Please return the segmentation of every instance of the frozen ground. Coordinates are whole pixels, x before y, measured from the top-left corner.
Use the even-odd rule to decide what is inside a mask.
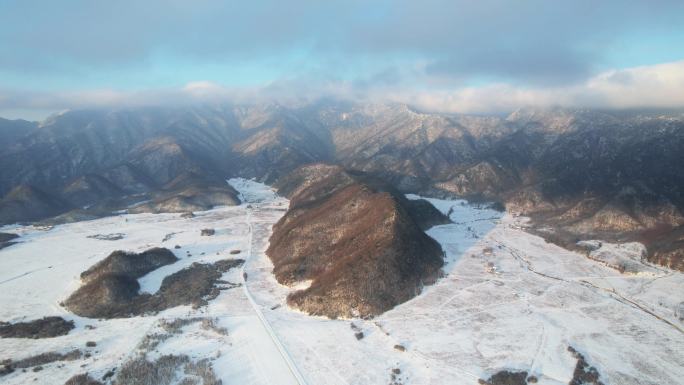
[[[251,305],[243,287],[224,291],[206,307],[195,310],[188,306],[173,308],[154,316],[136,317],[127,319],[97,320],[77,317],[58,305],[80,285],[79,274],[114,250],[142,251],[152,247],[161,246],[171,249],[180,260],[140,278],[141,291],[153,293],[158,290],[164,277],[197,262],[212,262],[226,258],[248,258],[251,248],[252,226],[268,228],[282,216],[288,202],[278,197],[266,186],[243,180],[231,180],[248,202],[238,207],[217,208],[186,219],[176,214],[148,214],[124,215],[42,229],[12,226],[3,229],[22,234],[21,243],[3,250],[0,256],[0,320],[14,322],[56,315],[75,321],[77,327],[65,336],[47,339],[0,339],[0,360],[10,358],[17,360],[50,351],[65,352],[75,349],[91,352],[91,358],[44,365],[41,372],[17,372],[0,378],[2,384],[62,384],[73,375],[87,372],[98,380],[109,370],[120,365],[134,354],[135,349],[145,336],[161,332],[158,319],[208,317],[217,319],[217,326],[228,329],[228,336],[201,328],[200,322],[184,326],[183,332],[164,341],[147,357],[152,358],[165,354],[185,354],[194,359],[211,358],[215,370],[225,384],[298,384],[287,360]],[[243,282],[242,270],[232,269],[222,279],[235,283]],[[123,233],[122,239],[112,241],[95,239],[87,236]],[[203,228],[215,228],[214,236],[199,236]],[[96,341],[97,347],[85,348],[86,341]],[[239,254],[231,255],[230,250],[240,250]]]
[[[584,247],[588,250],[588,257],[595,260],[603,263],[610,267],[617,269],[626,274],[644,274],[648,275],[657,274],[661,269],[648,263],[645,259],[647,251],[643,244],[635,242],[616,244],[595,240],[579,241],[578,245]]]
[[[76,321],[77,328],[65,336],[47,339],[0,339],[0,358],[18,359],[49,351],[67,351],[77,348],[93,353],[88,359],[45,365],[41,372],[17,372],[0,378],[2,384],[63,384],[71,375],[88,372],[97,379],[129,358],[145,336],[159,332],[158,319],[209,317],[228,330],[227,336],[193,322],[158,346],[150,357],[171,353],[189,355],[192,359],[210,358],[223,384],[389,384],[392,369],[401,369],[398,380],[404,384],[477,384],[477,379],[503,368],[526,370],[538,377],[541,384],[568,384],[576,362],[566,350],[572,344],[601,372],[605,384],[684,384],[684,326],[674,313],[684,300],[684,275],[657,267],[647,274],[622,274],[604,264],[546,243],[540,238],[524,232],[524,218],[516,218],[460,201],[431,200],[437,208],[450,215],[455,224],[434,227],[427,232],[441,243],[448,255],[444,278],[412,300],[373,320],[331,320],[309,316],[287,308],[284,297],[293,289],[277,284],[271,273],[272,265],[264,253],[272,226],[283,214],[288,203],[266,187],[246,180],[230,180],[248,202],[238,207],[217,208],[186,219],[176,214],[124,215],[42,229],[12,226],[0,230],[22,233],[21,243],[0,251],[0,320],[16,322],[55,314]],[[78,274],[116,249],[140,251],[156,246],[170,247],[181,260],[141,278],[142,291],[155,292],[165,276],[198,261],[211,262],[228,257],[245,258],[246,286],[224,291],[205,308],[178,307],[153,316],[113,320],[95,320],[76,317],[58,305],[79,286]],[[243,284],[243,270],[230,270],[223,279]],[[120,240],[98,240],[87,236],[124,233]],[[202,228],[216,228],[215,236],[199,236]],[[365,334],[361,340],[356,339],[352,323]],[[86,341],[98,342],[95,348],[85,348]],[[611,247],[611,253],[620,253],[620,247]],[[240,254],[230,255],[230,250],[241,250]]]

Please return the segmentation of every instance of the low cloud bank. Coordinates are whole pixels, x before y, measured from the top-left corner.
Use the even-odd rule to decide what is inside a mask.
[[[341,81],[312,81],[308,79],[284,79],[259,87],[227,87],[208,81],[196,81],[179,88],[171,88],[128,91],[106,89],[84,90],[68,92],[38,92],[7,90],[0,89],[0,116],[14,118],[19,114],[43,114],[68,109],[95,108],[121,108],[151,106],[173,106],[214,103],[254,103],[273,101],[289,105],[309,103],[322,98],[330,98],[363,102],[388,102],[405,103],[426,111],[458,113],[504,113],[525,107],[565,107],[623,109],[636,108],[684,108],[684,61],[606,71],[578,84],[547,87],[525,87],[504,83],[493,84],[476,87],[442,88],[434,84],[427,88],[418,89],[401,85],[385,84],[381,86],[371,86]]]

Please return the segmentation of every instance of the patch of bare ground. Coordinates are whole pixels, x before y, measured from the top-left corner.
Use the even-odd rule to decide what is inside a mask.
[[[53,316],[26,322],[10,323],[6,323],[0,322],[0,337],[5,338],[30,338],[34,339],[43,338],[49,338],[68,334],[74,327],[74,322],[66,320],[60,317]]]
[[[139,283],[135,277],[138,273],[127,275],[128,270],[124,268],[122,274],[119,265],[110,268],[110,264],[97,265],[88,270],[103,271],[105,273],[90,273],[86,275],[86,282],[63,303],[69,310],[80,316],[92,318],[123,318],[143,314],[153,314],[166,309],[183,305],[192,305],[195,309],[205,305],[209,301],[217,297],[221,291],[236,286],[226,281],[221,280],[221,276],[227,271],[244,263],[242,259],[227,259],[211,264],[195,263],[188,267],[164,278],[158,292],[152,295],[139,293]],[[132,270],[136,272],[145,271],[133,263]],[[113,269],[118,273],[110,273]]]

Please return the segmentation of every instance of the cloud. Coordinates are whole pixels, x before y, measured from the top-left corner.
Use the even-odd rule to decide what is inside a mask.
[[[586,81],[574,85],[547,87],[521,87],[503,83],[476,87],[468,87],[451,91],[404,92],[398,89],[396,93],[385,93],[388,100],[412,104],[429,111],[468,113],[495,113],[506,112],[525,107],[550,107],[559,106],[564,107],[626,109],[637,108],[684,108],[684,61],[607,71],[592,77]]]
[[[271,81],[302,71],[316,72],[330,78],[351,72],[348,78],[366,76],[366,71],[390,74],[393,69],[411,67],[423,62],[423,72],[402,82],[439,82],[450,86],[475,83],[485,79],[531,86],[569,84],[585,80],[610,66],[626,66],[615,61],[631,60],[627,65],[651,63],[657,55],[659,62],[684,58],[684,45],[671,44],[654,53],[654,43],[668,36],[684,36],[681,16],[684,12],[684,2],[677,0],[606,0],[602,1],[494,0],[374,0],[289,1],[261,0],[246,2],[199,0],[190,2],[181,0],[122,0],[107,2],[72,0],[65,2],[48,2],[36,0],[0,1],[0,86],[33,89],[73,89],[84,83],[98,88],[139,87],[141,82],[150,87],[175,87],[192,79],[205,78],[215,82],[236,84],[235,69],[251,68]],[[204,75],[204,67],[210,64],[218,69],[209,76]],[[160,67],[171,67],[161,73]]]
[[[632,107],[684,107],[684,61],[677,62],[612,71],[601,74],[587,81],[585,93],[589,96],[585,98],[598,97],[597,102],[607,107],[619,108]]]
[[[113,108],[151,106],[172,106],[213,103],[254,103],[272,101],[288,104],[299,104],[313,102],[322,98],[331,98],[358,102],[405,103],[426,111],[458,113],[506,113],[522,107],[573,107],[618,109],[641,108],[684,108],[684,61],[606,71],[577,84],[557,86],[524,87],[506,83],[489,84],[477,87],[466,87],[450,89],[431,89],[417,90],[382,82],[380,86],[363,83],[331,80],[311,82],[304,78],[283,79],[261,87],[226,87],[210,81],[195,81],[178,88],[168,88],[140,91],[118,91],[107,89],[67,92],[44,92],[0,91],[0,116],[7,111],[18,110],[57,111],[65,109],[94,108]]]

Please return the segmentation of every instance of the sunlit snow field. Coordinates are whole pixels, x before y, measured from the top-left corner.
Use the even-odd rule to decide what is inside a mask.
[[[158,318],[216,317],[229,335],[221,335],[192,324],[185,327],[182,333],[162,342],[150,356],[185,353],[193,359],[210,358],[223,384],[389,384],[392,369],[400,369],[399,380],[404,384],[472,384],[500,369],[521,369],[537,376],[540,384],[568,384],[576,363],[566,347],[575,346],[599,371],[605,384],[684,384],[684,326],[673,312],[684,299],[684,274],[650,266],[647,274],[623,275],[601,263],[551,245],[524,231],[525,220],[462,201],[430,200],[439,210],[449,214],[454,223],[432,228],[427,233],[441,243],[446,253],[445,276],[434,285],[425,287],[421,295],[372,320],[332,320],[309,316],[288,308],[284,299],[292,289],[278,284],[271,273],[272,264],[265,254],[272,225],[283,215],[289,203],[266,186],[251,181],[231,180],[246,202],[236,207],[225,207],[198,213],[191,219],[175,214],[149,214],[123,215],[41,229],[30,226],[6,226],[0,230],[19,233],[21,243],[0,251],[0,320],[14,322],[56,315],[75,321],[77,327],[66,336],[44,339],[0,339],[0,360],[10,358],[15,360],[49,351],[67,352],[76,348],[92,352],[91,358],[45,365],[41,372],[16,372],[0,378],[2,384],[62,384],[71,376],[86,372],[98,379],[128,358],[145,335],[156,332]],[[195,310],[187,306],[170,309],[153,316],[98,321],[74,316],[58,304],[80,286],[79,274],[114,250],[140,251],[159,246],[170,248],[180,260],[140,278],[141,290],[154,293],[164,277],[196,262],[211,262],[226,258],[244,258],[247,286],[222,291],[208,306]],[[243,269],[232,269],[223,277],[227,282],[242,283]],[[88,235],[123,233],[125,238],[114,241],[91,239]],[[199,236],[202,228],[216,228],[215,236]],[[352,322],[365,334],[360,341],[355,337]],[[86,341],[98,342],[95,348],[85,348]]]

